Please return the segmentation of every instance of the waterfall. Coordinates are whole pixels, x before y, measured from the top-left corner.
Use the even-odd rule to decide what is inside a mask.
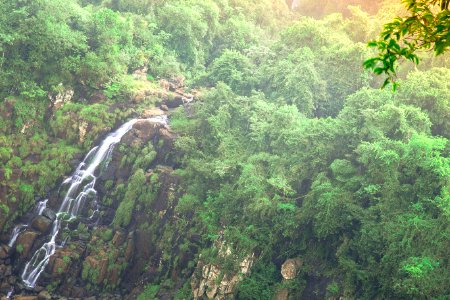
[[[11,298],[12,300],[12,296],[14,292],[14,288],[12,286],[11,288],[7,294],[6,297],[6,299],[10,300]]]
[[[39,202],[36,207],[36,213],[39,215],[41,215],[47,206],[48,199],[46,199],[44,200]]]
[[[23,224],[15,226],[11,235],[10,241],[9,241],[8,245],[10,248],[13,247],[16,240],[19,234],[24,230],[21,230],[27,227],[27,225],[21,225]]]
[[[63,219],[70,218],[77,218],[89,195],[96,194],[95,185],[98,173],[105,169],[112,154],[113,148],[139,119],[134,119],[124,124],[114,132],[109,134],[101,143],[100,145],[91,149],[76,169],[73,174],[62,183],[61,187],[68,187],[52,227],[50,240],[35,252],[30,261],[26,264],[21,276],[24,283],[29,287],[33,288],[42,272],[43,272],[49,261],[51,256],[55,253],[57,247],[61,247],[63,245],[57,245],[56,240],[57,236],[60,231]],[[160,116],[144,120],[167,125],[167,116]],[[92,218],[98,210],[98,206],[90,218]]]

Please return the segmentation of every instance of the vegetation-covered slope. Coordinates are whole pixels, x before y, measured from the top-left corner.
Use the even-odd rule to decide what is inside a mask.
[[[156,213],[148,213],[155,225],[147,224],[140,208],[153,209],[154,191],[144,176],[154,160],[152,149],[142,150],[143,158],[123,159],[122,165],[133,165],[129,182],[111,181],[105,189],[103,202],[119,209],[107,218],[113,231],[142,229],[150,240],[166,251],[160,260],[169,266],[157,276],[153,276],[154,256],[143,254],[139,262],[146,270],[137,291],[144,289],[140,299],[159,297],[192,298],[191,275],[197,266],[218,266],[217,282],[241,268],[242,261],[251,257],[253,265],[229,295],[239,299],[270,299],[282,295],[295,299],[445,299],[450,296],[449,248],[450,244],[449,144],[450,130],[450,68],[448,54],[436,58],[427,53],[417,53],[423,61],[417,66],[405,64],[397,71],[399,87],[396,93],[378,89],[384,80],[363,69],[363,61],[376,54],[365,45],[381,31],[381,25],[403,10],[395,1],[376,1],[368,5],[363,1],[303,1],[294,13],[284,1],[204,0],[112,0],[54,0],[16,1],[0,0],[0,230],[10,234],[13,223],[31,208],[37,197],[44,197],[98,139],[121,122],[150,108],[165,96],[163,77],[201,91],[189,109],[179,109],[172,114],[171,125],[177,135],[173,165],[182,195],[173,210],[173,219],[163,231]],[[125,268],[121,287],[106,281],[91,287],[94,292],[115,288],[126,294],[132,289],[126,279],[133,280],[141,276]],[[295,279],[284,280],[280,273],[281,264],[289,258],[300,259],[302,265]],[[78,280],[95,283],[91,275],[86,266]],[[180,255],[199,250],[189,263],[181,262]],[[177,240],[176,234],[184,234],[176,248],[167,241]],[[169,268],[182,269],[182,277],[170,272]]]

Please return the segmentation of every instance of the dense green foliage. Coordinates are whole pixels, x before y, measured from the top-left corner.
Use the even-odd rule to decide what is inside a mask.
[[[132,0],[48,0],[16,1],[0,0],[0,229],[5,230],[34,204],[35,196],[44,196],[94,142],[122,121],[154,105],[157,79],[185,78],[190,87],[201,90],[191,109],[173,111],[171,125],[179,135],[175,143],[179,156],[176,165],[186,191],[175,208],[174,223],[165,231],[162,260],[176,264],[170,254],[174,235],[182,232],[199,233],[203,261],[221,263],[225,271],[233,271],[238,261],[221,257],[213,247],[219,238],[229,243],[235,258],[255,254],[255,262],[251,274],[243,279],[235,293],[238,299],[272,299],[279,289],[288,289],[292,299],[308,298],[307,290],[317,278],[325,282],[321,294],[330,299],[445,299],[449,297],[450,193],[450,143],[450,75],[448,55],[435,60],[427,54],[420,54],[424,63],[414,70],[405,67],[399,70],[400,89],[395,94],[377,89],[380,80],[363,68],[363,61],[374,54],[365,43],[378,34],[380,24],[396,12],[393,4],[381,1],[303,1],[296,12],[291,12],[283,0]],[[158,191],[158,174],[165,174],[164,169],[148,171],[156,156],[155,144],[119,146],[120,169],[129,169],[131,176],[127,182],[106,181],[102,205],[119,207],[111,219],[114,229],[131,226],[135,213],[147,214],[149,221],[160,217],[150,210]],[[140,299],[156,297],[160,290],[174,289],[173,275],[166,272],[145,288]],[[300,257],[304,264],[296,280],[282,282],[279,270],[284,259]],[[83,279],[95,286],[98,274],[87,262],[81,271]],[[141,229],[155,242],[156,225],[146,223]],[[188,284],[177,283],[180,299],[190,292]],[[112,231],[105,231],[97,243],[110,242]],[[70,89],[75,92],[69,101],[56,101]],[[187,281],[196,263],[190,262],[183,278]],[[396,28],[390,27],[390,38],[397,44]],[[111,266],[122,272],[127,266],[113,262]],[[371,67],[385,58],[378,58],[367,64]],[[182,249],[190,249],[190,241],[183,241]],[[144,79],[132,74],[137,70],[144,73]],[[175,202],[175,191],[167,199]]]
[[[380,39],[369,43],[369,46],[377,48],[379,52],[378,56],[370,59],[365,62],[366,67],[372,69],[377,74],[381,74],[385,73],[388,77],[382,86],[386,86],[389,82],[394,82],[394,90],[396,86],[395,81],[397,65],[397,61],[401,59],[406,59],[418,64],[419,62],[418,50],[433,50],[436,55],[440,55],[450,48],[450,12],[449,8],[450,2],[447,0],[427,0],[423,1],[409,0],[403,0],[409,14],[405,17],[397,17],[395,20],[384,25],[384,30],[380,35]]]

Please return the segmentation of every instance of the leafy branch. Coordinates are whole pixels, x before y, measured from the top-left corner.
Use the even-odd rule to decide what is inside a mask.
[[[377,48],[378,52],[377,56],[369,59],[364,62],[364,68],[372,70],[376,75],[386,74],[387,76],[382,86],[383,88],[392,82],[394,91],[397,87],[396,80],[398,63],[402,60],[409,60],[418,65],[420,60],[417,54],[417,50],[433,50],[436,56],[444,53],[450,46],[450,14],[449,10],[450,0],[426,0],[422,1],[412,0],[403,0],[404,3],[410,15],[406,17],[397,17],[391,22],[384,25],[384,29],[380,35],[380,39],[368,43],[369,47]]]

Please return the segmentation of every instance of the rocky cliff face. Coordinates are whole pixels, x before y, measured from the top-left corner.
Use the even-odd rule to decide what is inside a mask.
[[[231,246],[222,241],[217,241],[214,247],[218,248],[219,257],[228,260],[238,262],[238,264],[232,272],[225,272],[223,266],[219,263],[206,263],[200,258],[197,266],[191,278],[191,287],[194,300],[195,299],[215,299],[222,300],[232,298],[233,295],[237,286],[243,278],[249,274],[255,258],[254,254],[246,255],[243,259],[233,253]]]
[[[54,223],[64,189],[57,188],[50,191],[47,199],[38,214],[35,208],[18,220],[27,226],[16,226],[15,242],[9,246],[12,230],[0,237],[0,296],[13,292],[14,295],[31,299],[87,298],[92,299],[135,299],[148,286],[156,283],[161,284],[158,294],[151,295],[163,299],[173,299],[177,290],[184,289],[195,299],[225,299],[232,298],[237,287],[244,277],[250,274],[255,257],[252,253],[242,256],[233,246],[220,239],[212,247],[218,250],[220,261],[213,262],[197,256],[203,245],[200,233],[194,232],[191,226],[180,221],[177,211],[177,204],[184,191],[182,179],[177,172],[179,154],[174,149],[176,134],[163,124],[144,119],[164,115],[173,108],[191,103],[193,96],[183,92],[178,83],[161,81],[162,90],[158,92],[160,108],[147,108],[141,111],[140,118],[115,147],[102,173],[98,174],[95,196],[90,194],[78,218],[63,218],[61,229],[56,238],[58,246],[50,258],[35,287],[31,288],[25,286],[20,278],[25,265],[36,251],[45,243]],[[83,142],[93,127],[75,117],[71,126],[75,131],[74,141]],[[52,100],[54,113],[70,101],[73,93],[69,90]],[[231,270],[223,265],[223,261],[232,261],[235,267]],[[75,167],[82,158],[78,155],[72,163]]]
[[[96,207],[90,203],[84,206],[82,216],[96,216],[95,220],[84,217],[64,220],[63,228],[57,237],[58,244],[62,244],[51,257],[36,286],[30,290],[21,283],[20,276],[25,264],[36,250],[43,244],[55,218],[55,213],[61,204],[60,198],[63,191],[56,189],[50,192],[45,211],[38,215],[33,210],[20,219],[29,225],[20,228],[14,245],[9,247],[10,234],[4,234],[0,240],[0,296],[13,291],[15,295],[35,297],[39,295],[59,295],[54,297],[82,298],[96,295],[99,299],[135,299],[145,285],[163,277],[170,278],[175,284],[180,286],[189,279],[195,265],[191,264],[197,251],[195,244],[199,239],[197,235],[178,225],[175,209],[179,198],[183,192],[179,177],[176,172],[177,154],[173,149],[175,135],[166,125],[144,120],[135,123],[132,129],[122,137],[121,141],[115,148],[105,170],[97,179]],[[172,82],[167,93],[159,105],[165,110],[191,101],[193,96],[186,95]],[[55,110],[64,105],[72,95],[69,91],[54,101]],[[141,115],[146,118],[164,114],[162,109],[147,109]],[[89,128],[80,122],[79,139],[83,139]],[[130,181],[139,179],[139,185],[134,186]],[[138,193],[132,190],[139,187]]]

